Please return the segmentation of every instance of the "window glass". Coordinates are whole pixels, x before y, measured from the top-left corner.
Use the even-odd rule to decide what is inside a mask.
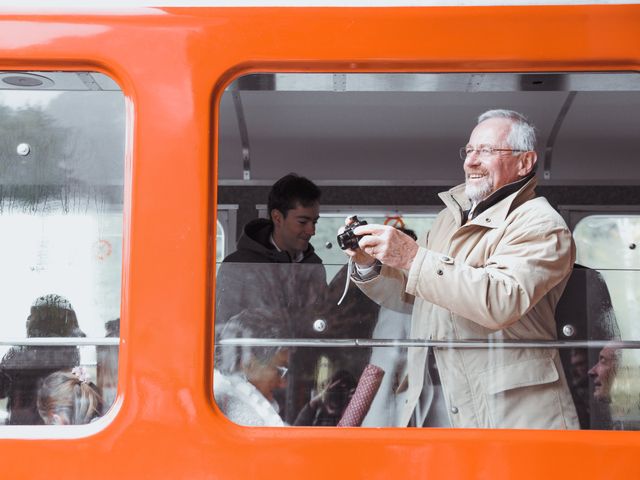
[[[622,345],[606,344],[596,352],[591,352],[590,364],[592,368],[589,372],[592,388],[595,392],[595,397],[607,403],[606,411],[610,413],[612,426],[616,428],[633,429],[640,427],[640,357],[637,349],[624,348],[624,341],[634,341],[640,339],[640,327],[636,321],[637,313],[640,308],[640,290],[636,287],[640,270],[640,257],[638,253],[637,244],[640,237],[640,215],[593,215],[586,217],[577,224],[574,233],[577,250],[577,263],[594,269],[605,283],[604,288],[609,292],[612,311],[610,316],[614,319],[616,326],[611,335],[614,340],[619,339],[623,341]]]
[[[639,307],[633,280],[638,266],[625,260],[637,252],[631,235],[624,236],[619,226],[595,226],[594,235],[613,229],[618,233],[594,247],[594,256],[625,247],[625,254],[587,260],[578,244],[579,265],[572,269],[572,244],[557,225],[554,207],[525,201],[534,184],[533,175],[493,195],[494,181],[506,180],[507,155],[533,160],[530,144],[514,148],[512,136],[500,137],[486,125],[474,136],[479,114],[500,107],[526,114],[537,132],[537,194],[547,196],[550,206],[583,196],[607,206],[613,201],[609,185],[639,183],[638,171],[629,160],[640,147],[637,126],[640,121],[638,74],[533,73],[480,74],[256,74],[238,78],[224,93],[219,106],[218,201],[238,205],[238,249],[223,259],[216,277],[214,397],[223,414],[240,425],[463,427],[538,429],[635,429],[640,427],[635,389],[637,332],[632,320]],[[428,251],[419,250],[411,269],[379,267],[349,273],[346,259],[335,238],[346,216],[353,213],[370,223],[394,223],[397,215],[416,233],[423,245],[429,231]],[[278,198],[276,185],[292,171],[313,181],[323,195],[288,205],[269,222],[264,204]],[[414,249],[407,243],[386,256],[386,263]],[[593,197],[586,185],[597,185],[598,200]],[[451,211],[434,222],[436,213],[446,207]],[[300,190],[311,196],[316,188],[307,184]],[[470,155],[459,154],[464,145],[472,146]],[[549,223],[537,229],[538,218]],[[466,182],[469,188],[451,189]]]
[[[353,393],[357,377],[370,361],[385,361],[390,355],[391,361],[401,364],[406,356],[406,347],[350,348],[346,344],[341,348],[322,343],[338,339],[352,343],[355,338],[387,339],[388,335],[408,338],[409,316],[388,311],[380,313],[380,307],[370,300],[351,282],[345,291],[347,276],[346,256],[336,244],[336,235],[339,227],[344,224],[346,213],[324,213],[320,216],[312,242],[323,264],[261,264],[258,269],[255,263],[227,262],[218,265],[216,312],[216,338],[232,341],[245,337],[250,339],[247,345],[217,345],[216,350],[216,400],[230,418],[238,423],[267,425],[284,424],[303,426],[329,426],[337,424]],[[358,217],[368,222],[413,228],[425,235],[436,214],[386,215],[370,207]],[[386,415],[384,401],[378,400],[377,412],[370,421],[375,427],[376,415]],[[291,349],[283,345],[266,346],[261,343],[276,340],[293,342]],[[302,338],[310,339],[315,346],[301,347],[295,345]],[[399,334],[394,327],[395,319],[402,327]],[[243,358],[254,358],[249,364],[243,365]],[[241,248],[240,258],[247,253]]]
[[[217,213],[216,232],[216,262],[217,266],[231,251],[235,250],[236,229],[237,227],[236,220],[236,215],[237,205],[218,205]]]
[[[425,235],[430,229],[436,214],[406,214],[396,211],[390,214],[374,211],[370,208],[363,211],[357,207],[343,213],[327,212],[322,212],[316,227],[316,232],[313,238],[313,243],[316,252],[326,266],[329,278],[333,278],[348,258],[340,249],[336,240],[336,234],[339,228],[344,225],[346,215],[357,215],[359,219],[367,221],[368,223],[387,224],[412,230],[417,235]]]
[[[225,233],[223,225],[217,220],[216,237],[216,263],[220,263],[224,259],[225,255]]]
[[[85,423],[104,414],[115,400],[117,382],[122,260],[122,211],[125,123],[124,96],[115,83],[100,73],[72,72],[3,72],[0,84],[0,200],[0,291],[3,321],[0,330],[0,424]],[[70,387],[78,383],[86,382],[92,387],[81,394],[98,402],[96,406],[75,417],[61,407],[74,393]],[[12,77],[29,78],[31,87],[16,87]]]

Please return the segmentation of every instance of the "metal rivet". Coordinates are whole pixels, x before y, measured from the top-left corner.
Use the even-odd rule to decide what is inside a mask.
[[[27,156],[30,152],[30,145],[27,143],[20,143],[19,145],[18,143],[16,150],[17,154],[23,156]]]
[[[575,334],[576,333],[575,328],[573,325],[567,324],[568,325],[564,325],[562,329],[563,335],[567,337],[573,337]]]
[[[313,325],[313,329],[318,332],[322,332],[326,330],[327,326],[327,324],[325,320],[321,319],[318,319],[314,321]]]
[[[456,406],[452,406],[450,410],[452,414],[457,414],[459,410],[458,409]]]

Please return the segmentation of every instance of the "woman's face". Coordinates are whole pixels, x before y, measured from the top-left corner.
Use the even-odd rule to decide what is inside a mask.
[[[287,383],[286,371],[289,365],[289,358],[290,354],[288,349],[280,349],[270,360],[267,364],[260,363],[254,357],[245,370],[245,374],[247,378],[262,394],[268,401],[273,401],[273,391],[285,387]]]

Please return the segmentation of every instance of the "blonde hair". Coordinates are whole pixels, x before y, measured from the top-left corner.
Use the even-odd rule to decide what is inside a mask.
[[[38,392],[37,405],[39,413],[46,424],[56,423],[53,416],[58,416],[62,424],[86,424],[100,415],[102,404],[102,399],[96,386],[92,383],[74,373],[63,371],[58,371],[45,378]]]

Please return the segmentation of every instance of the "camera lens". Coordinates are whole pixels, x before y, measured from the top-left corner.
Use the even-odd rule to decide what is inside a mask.
[[[338,244],[342,250],[350,249],[355,250],[359,248],[358,240],[362,237],[355,234],[353,231],[356,227],[367,224],[367,222],[358,220],[357,216],[351,217],[352,223],[346,226],[344,231],[337,236],[337,240]]]

